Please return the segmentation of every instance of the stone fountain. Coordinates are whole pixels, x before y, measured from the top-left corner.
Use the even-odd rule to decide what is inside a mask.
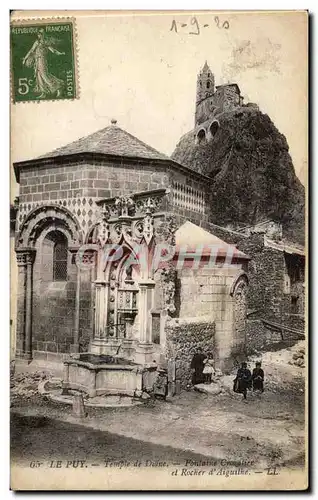
[[[144,266],[129,263],[136,244],[149,256],[149,251],[154,242],[154,227],[155,211],[166,191],[162,189],[128,197],[113,198],[100,201],[102,216],[93,237],[96,261],[95,300],[95,317],[93,337],[87,353],[77,353],[64,362],[63,394],[81,390],[90,397],[119,395],[134,398],[141,397],[143,393],[151,391],[157,376],[157,352],[152,340],[152,320],[151,311],[153,307],[155,282],[153,278],[153,271],[148,265]],[[116,245],[121,248],[121,257],[117,259],[105,258],[105,251],[111,245]]]

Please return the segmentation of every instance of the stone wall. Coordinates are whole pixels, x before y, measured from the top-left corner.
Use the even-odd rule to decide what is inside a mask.
[[[303,314],[304,312],[304,292],[303,281],[291,286],[291,292],[287,294],[285,285],[287,270],[284,254],[284,252],[268,247],[264,247],[264,234],[260,233],[252,233],[247,237],[236,232],[228,231],[224,228],[218,227],[212,224],[203,224],[204,227],[209,228],[217,236],[229,243],[234,244],[251,258],[248,265],[249,286],[248,289],[248,309],[257,311],[259,317],[278,322],[286,323],[293,328],[297,326],[301,329],[301,324],[304,324]],[[298,288],[297,295],[299,295],[299,316],[291,314],[291,296],[295,291],[295,286]]]
[[[57,204],[67,208],[79,222],[84,234],[89,230],[99,217],[100,211],[96,204],[96,200],[130,193],[167,187],[169,183],[169,176],[163,167],[153,170],[150,165],[139,165],[128,161],[124,166],[108,162],[84,163],[74,163],[64,164],[60,166],[52,165],[31,167],[20,172],[20,187],[19,208],[17,216],[17,231],[21,226],[24,220],[30,211],[39,206],[49,204]]]
[[[230,273],[225,269],[215,267],[211,269],[204,267],[198,269],[184,268],[177,273],[181,281],[180,314],[181,317],[191,317],[197,315],[204,316],[210,313],[216,321],[232,321],[225,305],[232,300],[229,293],[230,286],[233,280],[233,274],[237,274],[237,270]]]
[[[123,164],[117,164],[105,161],[98,161],[89,163],[85,162],[68,163],[61,165],[54,164],[43,166],[36,166],[20,171],[20,203],[35,202],[82,197],[80,196],[103,198],[121,195],[126,193],[144,191],[167,186],[169,181],[164,167],[154,169],[153,167],[128,161]]]
[[[231,85],[227,86],[222,86],[216,89],[214,93],[209,95],[196,105],[195,120],[196,127],[210,119],[214,116],[216,116],[225,111],[231,111],[236,108],[242,103],[242,99],[240,99],[240,95],[236,87]]]
[[[68,208],[79,221],[84,233],[94,224],[99,216],[99,209],[95,204],[96,199],[112,197],[137,192],[171,187],[171,193],[168,197],[169,204],[174,213],[199,225],[202,220],[208,220],[209,215],[205,203],[207,184],[198,174],[186,175],[170,166],[141,164],[127,160],[123,163],[114,163],[105,161],[87,163],[82,162],[29,167],[20,171],[20,185],[19,208],[17,216],[17,229],[19,229],[25,218],[31,210],[41,205],[50,204],[58,204]],[[184,186],[185,192],[181,200],[177,199],[173,186]],[[195,197],[188,195],[187,189],[197,195],[200,203],[193,203]],[[204,196],[200,198],[198,193],[204,192]]]
[[[245,239],[238,245],[240,249],[252,257],[249,266],[249,272],[250,284],[248,292],[248,305],[249,309],[258,311],[258,317],[302,331],[304,331],[304,287],[303,282],[298,282],[286,288],[286,278],[288,278],[284,252],[268,247],[262,247],[263,235],[254,234],[250,237]],[[291,301],[293,296],[299,296],[299,313],[293,314]]]
[[[210,182],[208,178],[204,179],[200,179],[200,176],[190,176],[176,170],[170,170],[171,193],[169,197],[170,205],[174,214],[178,216],[183,220],[188,220],[198,225],[199,225],[204,221],[209,221],[209,213],[210,207],[207,200]]]
[[[264,247],[263,242],[264,235],[260,234],[252,234],[249,238],[245,238],[238,246],[243,251],[252,258],[249,264],[250,287],[248,293],[248,303],[250,309],[258,309],[262,315],[268,319],[273,318],[277,320],[281,320],[283,312],[284,288],[285,278],[285,264],[283,252],[266,247]]]
[[[191,384],[191,371],[190,366],[193,355],[196,353],[198,347],[200,346],[206,354],[213,354],[215,347],[215,324],[211,322],[210,318],[203,317],[201,318],[195,318],[173,319],[171,318],[167,321],[165,330],[166,334],[166,345],[165,350],[166,358],[175,360],[176,364],[176,378],[180,380],[181,387],[185,388],[189,384]]]
[[[230,293],[231,287],[236,277],[241,270],[241,267],[215,267],[210,269],[205,267],[197,269],[185,268],[178,272],[178,276],[180,280],[180,311],[179,313],[181,318],[205,316],[209,318],[215,325],[215,352],[216,366],[223,371],[230,371],[233,365],[233,362],[236,358],[241,359],[245,352],[245,328],[242,329],[242,318],[246,318],[246,305],[245,301],[238,303],[236,299]],[[236,323],[236,314],[240,318]],[[240,321],[240,328],[236,327]],[[243,308],[242,312],[239,308]]]
[[[264,319],[299,331],[304,333],[304,315],[291,315],[291,294],[285,290],[286,272],[287,274],[284,252],[267,247],[262,246],[263,238],[263,234],[253,234],[248,238],[246,238],[238,245],[240,249],[249,254],[252,258],[249,264],[249,272],[250,284],[248,292],[248,306],[249,310],[255,310],[257,319]],[[261,321],[258,324],[249,322],[247,333],[248,340],[247,345],[249,349],[266,349],[277,348],[278,342],[282,347],[289,345],[294,341],[293,333],[284,332],[284,342],[282,342],[281,334],[265,329]],[[304,294],[301,294],[301,301]],[[303,291],[303,286],[300,285]]]
[[[291,314],[285,313],[283,316],[283,323],[284,325],[290,327],[288,328],[294,329],[304,334],[305,332],[306,325],[305,316],[304,314]]]
[[[265,350],[267,346],[267,332],[265,327],[263,323],[260,319],[253,319],[247,321],[246,330],[246,351],[248,355],[251,355]]]
[[[33,267],[33,290],[32,331],[32,348],[34,357],[45,351],[51,353],[65,353],[69,352],[69,345],[72,344],[75,306],[76,282],[76,267],[71,260],[71,255],[69,255],[68,266],[68,281],[53,282],[53,241],[41,235],[36,244],[36,256]]]
[[[32,349],[34,358],[40,358],[55,359],[70,352],[74,337],[76,292],[77,282],[77,267],[70,252],[68,254],[68,269],[66,281],[53,281],[53,243],[42,234],[36,244],[36,256],[33,268]],[[92,296],[91,271],[82,270],[80,288],[79,335],[79,344],[82,351],[87,348],[92,332],[92,306],[91,302]]]
[[[199,103],[196,105],[195,118],[195,123],[199,130],[199,125],[203,124],[204,123],[208,120],[212,118],[212,116],[216,114],[220,111],[220,107],[214,103],[213,97],[210,96],[203,100]],[[195,137],[195,134],[192,135]]]
[[[213,105],[219,108],[223,112],[227,111],[231,111],[240,105],[240,95],[236,87],[230,85],[228,86],[222,86],[217,88],[215,93],[213,97]]]
[[[260,319],[247,320],[246,332],[247,352],[248,355],[252,355],[268,351],[273,351],[286,348],[297,343],[299,340],[304,338],[304,337],[288,331],[283,331],[283,335],[279,332],[266,327]]]

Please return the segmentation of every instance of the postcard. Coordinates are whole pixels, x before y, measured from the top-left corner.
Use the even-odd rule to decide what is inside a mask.
[[[12,11],[10,20],[11,134],[10,242],[11,254],[10,372],[11,396],[11,490],[185,491],[244,490],[304,490],[308,489],[307,380],[307,250],[308,102],[308,11],[26,11]]]

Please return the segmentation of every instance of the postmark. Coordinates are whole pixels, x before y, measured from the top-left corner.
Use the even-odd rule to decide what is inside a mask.
[[[60,18],[55,20],[44,19],[40,21],[16,21],[11,24],[10,32],[11,42],[11,88],[13,103],[33,101],[64,100],[72,100],[78,97],[79,91],[77,73],[76,40],[75,21],[70,18]]]

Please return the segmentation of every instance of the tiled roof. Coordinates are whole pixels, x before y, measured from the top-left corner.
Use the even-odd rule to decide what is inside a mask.
[[[105,154],[117,156],[133,157],[158,160],[170,160],[170,158],[156,150],[122,129],[112,122],[112,125],[105,128],[85,137],[79,139],[67,145],[39,157],[39,158],[48,158],[83,153],[92,153]]]
[[[224,256],[228,255],[235,258],[246,259],[250,259],[247,255],[236,248],[235,245],[229,244],[219,238],[213,234],[194,224],[187,220],[183,225],[179,227],[175,234],[176,244],[177,248],[186,248],[187,252],[194,251],[199,248],[203,255],[210,254],[212,249],[215,253],[215,255]]]

